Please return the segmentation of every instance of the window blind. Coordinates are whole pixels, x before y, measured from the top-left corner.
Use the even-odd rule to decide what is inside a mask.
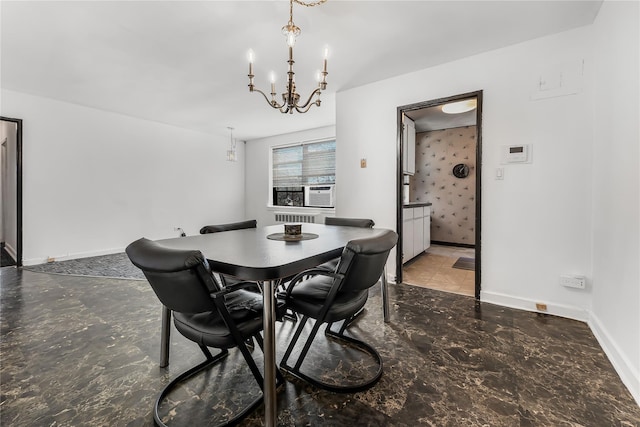
[[[335,183],[335,140],[331,140],[278,148],[273,148],[273,187],[280,188],[288,188],[312,185],[327,185]]]

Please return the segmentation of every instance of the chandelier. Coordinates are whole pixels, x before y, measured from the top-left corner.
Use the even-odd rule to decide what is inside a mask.
[[[254,84],[253,63],[254,58],[253,51],[249,51],[249,91],[261,93],[272,108],[277,109],[282,113],[286,113],[293,114],[294,110],[300,113],[306,113],[313,105],[320,106],[321,104],[320,96],[322,91],[326,89],[327,63],[328,49],[325,47],[322,71],[317,74],[318,86],[309,96],[304,104],[300,104],[301,96],[296,92],[293,54],[293,48],[295,44],[296,38],[301,32],[300,28],[293,23],[293,2],[309,7],[315,6],[325,2],[328,0],[319,0],[316,2],[306,3],[301,0],[290,0],[289,20],[287,24],[282,27],[282,33],[285,35],[289,53],[286,90],[282,95],[282,103],[276,102],[275,74],[271,72],[271,99],[262,91],[256,88]],[[316,96],[315,101],[311,102],[314,96]]]

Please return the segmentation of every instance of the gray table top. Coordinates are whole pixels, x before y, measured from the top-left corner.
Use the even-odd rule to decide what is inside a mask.
[[[374,229],[304,223],[302,227],[303,232],[319,234],[317,239],[290,242],[267,239],[269,234],[283,232],[283,225],[278,225],[169,239],[157,241],[165,246],[178,249],[199,249],[210,263],[212,269],[217,272],[239,277],[246,280],[271,280],[288,277],[332,259],[340,256],[345,245],[351,240],[372,237],[381,233],[382,229]]]

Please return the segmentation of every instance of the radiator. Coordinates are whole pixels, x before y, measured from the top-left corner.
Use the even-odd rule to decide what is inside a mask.
[[[297,214],[281,212],[275,212],[275,221],[278,223],[316,223],[316,218],[319,214]]]

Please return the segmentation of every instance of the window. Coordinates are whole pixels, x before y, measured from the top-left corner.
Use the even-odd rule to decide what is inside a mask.
[[[322,187],[324,191],[333,192],[333,187],[335,183],[335,140],[328,140],[318,142],[306,143],[290,146],[272,148],[272,171],[273,205],[280,206],[312,206],[308,199],[309,190],[313,187]],[[333,207],[333,200],[330,196],[330,202],[326,203],[327,207]]]

